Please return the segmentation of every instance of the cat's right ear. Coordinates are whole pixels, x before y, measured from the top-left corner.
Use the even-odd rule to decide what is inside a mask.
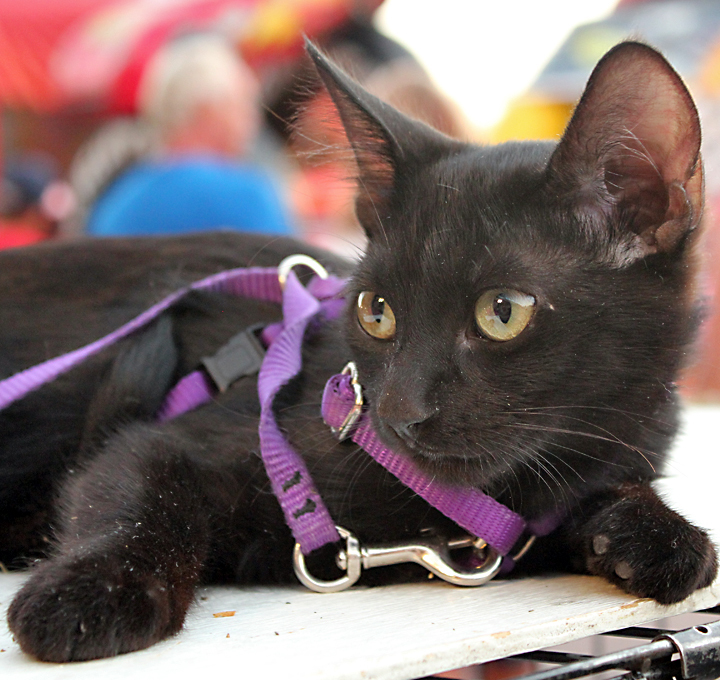
[[[370,240],[388,227],[386,219],[387,211],[401,168],[405,165],[422,160],[426,161],[447,144],[448,138],[423,123],[411,119],[370,93],[335,64],[310,41],[306,41],[306,48],[339,114],[345,133],[354,153],[358,169],[358,192],[356,200],[356,213]]]
[[[587,229],[610,231],[625,244],[616,257],[625,262],[648,255],[674,252],[699,223],[703,205],[703,179],[700,155],[700,122],[692,98],[681,79],[659,52],[642,43],[625,42],[610,50],[596,67],[568,126],[550,161],[549,169],[552,192],[571,200]]]

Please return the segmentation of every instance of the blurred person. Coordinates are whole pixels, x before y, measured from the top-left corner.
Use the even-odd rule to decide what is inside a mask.
[[[138,95],[140,119],[137,123],[116,123],[97,137],[91,147],[81,154],[73,173],[75,186],[85,185],[86,233],[97,236],[176,234],[227,227],[247,231],[284,234],[291,233],[287,215],[279,194],[269,175],[253,164],[243,160],[258,132],[260,121],[259,86],[253,74],[226,40],[214,35],[195,35],[181,38],[165,46],[150,61],[143,76]],[[109,167],[98,173],[92,168],[105,161]],[[94,186],[91,177],[99,175],[102,186]]]
[[[56,235],[59,220],[63,218],[72,207],[71,191],[67,183],[57,178],[57,168],[52,158],[42,154],[29,154],[8,162],[3,176],[0,180],[0,249],[24,246],[52,238]]]

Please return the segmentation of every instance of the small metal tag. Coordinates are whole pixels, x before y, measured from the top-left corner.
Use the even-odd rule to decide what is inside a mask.
[[[330,427],[332,432],[340,442],[351,436],[354,427],[362,413],[364,402],[362,387],[358,380],[358,374],[356,364],[351,361],[342,370],[341,375],[350,375],[355,398],[355,402],[342,423],[339,427]]]

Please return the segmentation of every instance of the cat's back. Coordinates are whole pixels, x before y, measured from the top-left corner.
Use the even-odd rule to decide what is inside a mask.
[[[342,259],[304,245],[293,239],[226,231],[216,231],[177,237],[160,237],[97,239],[47,243],[0,252],[0,365],[6,374],[68,351],[107,334],[176,290],[213,273],[240,267],[277,265],[284,257],[299,252],[307,252],[341,275],[349,273],[350,265]]]
[[[273,266],[279,259],[295,252],[313,250],[290,238],[271,238],[265,235],[241,233],[227,230],[194,234],[185,236],[90,239],[60,242],[47,242],[27,247],[0,251],[0,302],[3,306],[27,299],[35,302],[70,296],[78,301],[88,298],[97,300],[121,291],[127,293],[137,286],[146,289],[148,279],[155,286],[189,282],[214,272],[241,266]],[[339,259],[317,251],[315,255],[347,271],[347,265]]]

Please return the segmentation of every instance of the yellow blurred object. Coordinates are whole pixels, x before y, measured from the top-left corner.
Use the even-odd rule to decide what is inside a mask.
[[[713,97],[718,97],[720,94],[720,43],[716,43],[711,49],[708,54],[704,56],[700,68],[699,83],[704,93]]]
[[[286,2],[269,2],[259,6],[246,30],[246,42],[250,43],[254,49],[262,49],[272,45],[290,45],[297,39],[297,35],[302,32],[302,23],[300,15],[296,7]]]
[[[628,28],[602,23],[585,26],[583,31],[572,35],[567,43],[568,51],[575,63],[585,65],[589,70],[615,45],[628,38]]]
[[[305,32],[312,34],[320,27],[325,27],[334,23],[333,19],[340,20],[344,17],[350,3],[345,0],[266,0],[259,3],[243,33],[242,44],[248,49],[260,51],[266,49],[283,49],[298,44],[298,37]]]
[[[490,142],[497,143],[514,140],[556,139],[561,135],[569,119],[574,107],[574,103],[554,101],[533,95],[525,95],[515,100],[510,106],[503,119],[490,133]]]

